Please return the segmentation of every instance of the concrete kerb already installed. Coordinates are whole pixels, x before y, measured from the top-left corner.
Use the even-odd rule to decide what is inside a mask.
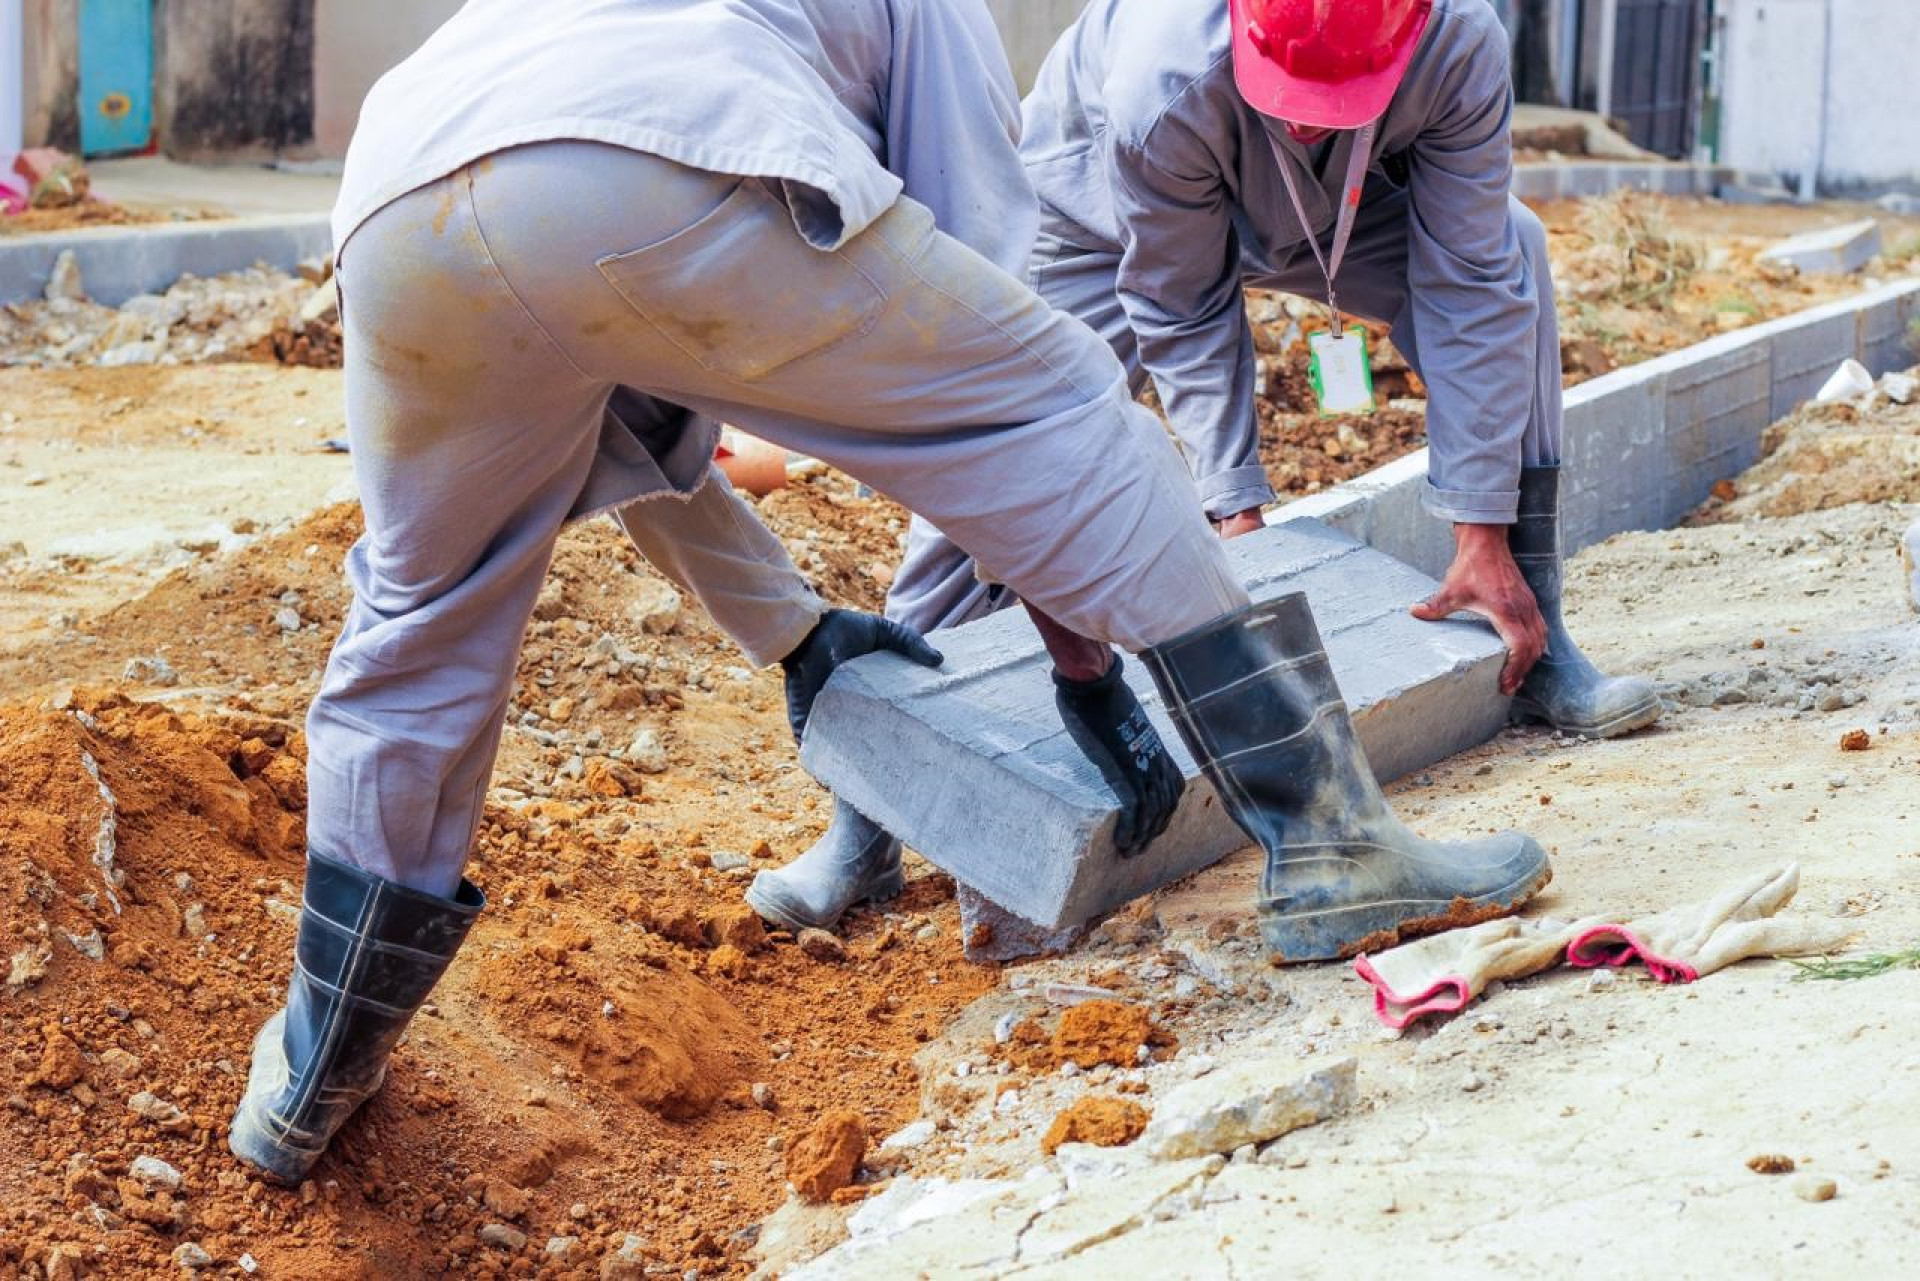
[[[1810,398],[1841,361],[1855,357],[1877,376],[1915,363],[1909,328],[1920,318],[1920,279],[1894,282],[1847,299],[1729,334],[1578,385],[1567,393],[1562,508],[1562,545],[1568,556],[1621,531],[1663,529],[1705,500],[1716,482],[1738,475],[1758,459],[1764,430]],[[1430,575],[1443,573],[1452,552],[1449,531],[1420,504],[1429,460],[1424,449],[1315,496],[1285,505],[1269,515],[1270,522],[1316,519]]]
[[[1540,201],[1604,196],[1622,188],[1671,196],[1713,196],[1739,179],[1737,173],[1729,167],[1683,163],[1589,160],[1568,160],[1517,164],[1514,169],[1511,191],[1525,201]]]
[[[137,295],[164,292],[184,275],[208,277],[261,265],[290,271],[302,261],[327,258],[333,250],[328,215],[319,213],[90,228],[68,232],[40,233],[0,239],[0,304],[40,298],[62,251],[73,251],[89,299],[114,307]]]

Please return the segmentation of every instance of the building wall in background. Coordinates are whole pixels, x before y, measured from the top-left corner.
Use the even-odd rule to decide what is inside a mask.
[[[181,158],[271,156],[304,149],[313,139],[314,0],[234,0],[218,4],[195,0],[163,0],[157,11],[156,135],[165,154]]]
[[[50,145],[74,152],[79,148],[78,79],[78,0],[26,0],[23,10],[25,57],[23,95],[23,138],[27,146]]]
[[[1823,192],[1867,191],[1920,183],[1920,77],[1913,66],[1920,55],[1915,0],[1718,0],[1721,71],[1720,160],[1735,167],[1776,173],[1792,185],[1813,168]]]
[[[314,72],[315,147],[322,156],[343,157],[365,96],[380,75],[406,57],[461,6],[461,0],[316,0]]]

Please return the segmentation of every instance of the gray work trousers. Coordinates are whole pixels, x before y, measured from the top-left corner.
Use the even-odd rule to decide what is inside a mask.
[[[467,858],[511,696],[519,649],[561,526],[580,511],[612,392],[687,410],[825,460],[938,522],[994,576],[1080,633],[1136,650],[1202,625],[1247,603],[1198,507],[1195,490],[1157,422],[1131,402],[1119,363],[1093,333],[936,228],[924,207],[905,199],[838,251],[816,249],[798,234],[788,206],[762,181],[709,174],[636,152],[588,143],[548,143],[497,153],[391,203],[360,226],[341,253],[349,438],[368,528],[346,562],[355,598],[309,717],[310,848],[418,890],[450,894]],[[783,656],[817,619],[819,607],[748,507],[713,483],[676,497],[664,482],[617,498],[631,530],[654,508],[680,537],[737,539],[721,556],[678,561],[669,569],[706,597],[699,564],[744,567],[751,549],[797,586],[752,597],[774,619],[748,647],[762,660]]]
[[[1046,302],[1079,318],[1107,341],[1127,371],[1130,390],[1137,395],[1149,383],[1132,329],[1117,290],[1120,254],[1075,245],[1076,231],[1064,225],[1058,215],[1043,209],[1043,227],[1030,263],[1030,283]],[[1407,280],[1406,221],[1411,212],[1408,198],[1377,180],[1368,190],[1337,285],[1341,305],[1349,314],[1392,325],[1393,343],[1416,371],[1420,369],[1419,345],[1411,330]],[[958,625],[1015,602],[1014,595],[981,582],[967,554],[921,513],[910,526],[906,552],[889,594],[887,614],[923,631]],[[1522,438],[1522,466],[1554,465],[1559,461],[1563,417],[1560,348],[1545,230],[1539,218],[1515,197],[1509,207],[1528,270],[1538,285],[1541,317],[1531,349],[1513,356],[1534,362],[1537,392]],[[1243,284],[1322,300],[1326,285],[1311,250],[1303,244],[1288,262],[1279,266],[1250,254],[1243,257]]]

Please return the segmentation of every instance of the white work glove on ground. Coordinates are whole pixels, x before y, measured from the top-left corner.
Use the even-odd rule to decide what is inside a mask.
[[[1577,921],[1508,917],[1423,938],[1371,957],[1364,954],[1355,960],[1355,969],[1374,989],[1376,1017],[1388,1027],[1400,1029],[1425,1016],[1458,1013],[1495,981],[1531,975],[1558,964],[1566,947],[1581,930],[1602,924],[1604,916]]]
[[[1622,966],[1637,960],[1661,983],[1689,982],[1750,957],[1812,955],[1832,950],[1851,932],[1845,922],[1777,916],[1798,890],[1799,866],[1790,864],[1745,879],[1709,899],[1621,923],[1618,916],[1596,915],[1576,921],[1507,918],[1431,936],[1355,962],[1355,970],[1374,988],[1376,1016],[1387,1026],[1400,1029],[1425,1016],[1458,1013],[1495,980],[1523,977],[1554,966],[1563,954],[1576,967]]]
[[[1844,921],[1776,916],[1794,898],[1800,878],[1797,863],[1755,875],[1702,903],[1679,907],[1619,924],[1603,924],[1578,931],[1568,946],[1568,962],[1575,967],[1623,966],[1637,960],[1661,983],[1691,982],[1741,960],[1758,956],[1796,956],[1822,953],[1837,947],[1852,930]]]

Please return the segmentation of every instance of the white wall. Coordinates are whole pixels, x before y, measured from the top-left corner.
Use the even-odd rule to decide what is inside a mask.
[[[1035,73],[1057,39],[1084,7],[1088,0],[986,0],[1007,46],[1016,79],[1023,93],[1031,84]]]
[[[1773,172],[1795,181],[1813,165],[1822,148],[1821,86],[1829,4],[1832,10],[1824,147],[1818,182],[1824,191],[1920,182],[1920,4],[1913,0],[1720,0],[1723,68],[1721,160],[1739,168]]]

